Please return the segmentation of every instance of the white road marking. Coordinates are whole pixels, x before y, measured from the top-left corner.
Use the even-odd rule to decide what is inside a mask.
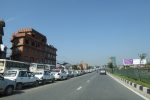
[[[79,86],[76,90],[78,91],[82,89],[81,85],[80,88]]]
[[[125,87],[139,96],[146,100],[148,100],[150,99],[146,97],[136,91],[129,87],[124,84],[117,79],[112,76],[108,74],[108,75],[119,83]]]

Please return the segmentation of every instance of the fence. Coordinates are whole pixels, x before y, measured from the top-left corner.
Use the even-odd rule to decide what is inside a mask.
[[[117,74],[131,78],[135,80],[137,80],[145,82],[150,84],[150,68],[125,68],[127,69],[123,68],[121,69],[115,68],[113,70],[109,70],[109,72],[114,72],[112,73]]]

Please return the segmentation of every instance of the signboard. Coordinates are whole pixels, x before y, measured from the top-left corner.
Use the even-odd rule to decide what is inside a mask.
[[[145,60],[144,58],[140,63],[140,59],[123,59],[123,65],[133,65],[146,64],[147,62],[146,58]]]
[[[133,65],[133,59],[123,59],[123,65]]]
[[[140,59],[133,59],[133,64],[135,65],[139,65],[140,63]],[[141,62],[141,64],[146,64],[147,63],[146,59],[143,59]]]

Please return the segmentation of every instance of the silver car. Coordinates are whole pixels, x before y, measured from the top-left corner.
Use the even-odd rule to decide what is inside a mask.
[[[9,95],[13,94],[13,92],[16,86],[16,82],[8,79],[6,79],[2,76],[0,76],[0,93],[7,95]]]
[[[106,70],[104,69],[100,69],[100,75],[106,75]]]

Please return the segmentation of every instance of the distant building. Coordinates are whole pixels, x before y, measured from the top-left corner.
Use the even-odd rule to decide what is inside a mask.
[[[11,59],[14,60],[23,61],[33,63],[33,62],[36,63],[44,63],[49,64],[56,65],[56,55],[57,57],[56,53],[57,49],[54,46],[50,45],[47,44],[47,38],[43,35],[35,30],[31,28],[24,28],[26,29],[22,29],[15,33],[13,33],[11,41],[12,43],[12,52]]]
[[[84,70],[88,69],[88,64],[83,62],[82,60],[78,67],[80,70]]]
[[[112,63],[115,68],[117,66],[116,61],[116,57],[110,57],[109,59],[109,63]]]

